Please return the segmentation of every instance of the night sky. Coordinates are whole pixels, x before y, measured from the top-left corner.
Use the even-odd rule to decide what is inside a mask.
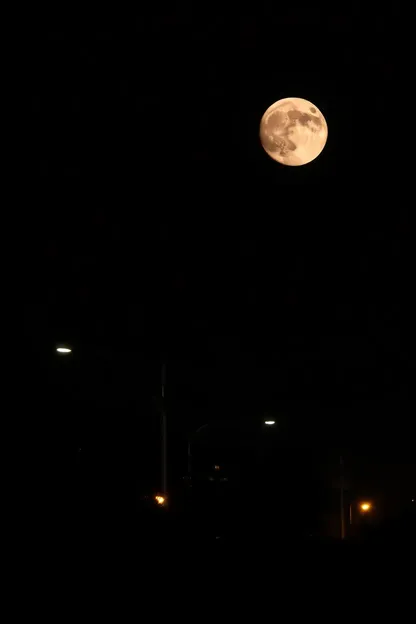
[[[167,361],[167,393],[172,471],[185,471],[184,441],[188,432],[208,421],[230,421],[255,427],[267,412],[284,422],[292,447],[313,447],[321,458],[340,449],[370,465],[396,466],[414,459],[413,234],[409,217],[413,180],[407,158],[408,127],[401,116],[402,72],[401,17],[395,3],[374,13],[354,2],[329,14],[315,7],[289,11],[268,2],[253,12],[228,16],[195,12],[184,3],[164,14],[37,15],[27,49],[27,105],[29,121],[24,188],[28,198],[21,211],[30,243],[24,252],[27,287],[23,329],[28,344],[22,400],[39,414],[32,426],[35,455],[54,471],[70,470],[81,447],[95,460],[98,472],[128,469],[146,487],[154,482],[159,470],[158,416],[154,398],[159,391],[161,361]],[[320,158],[305,167],[282,167],[262,151],[258,136],[260,116],[273,101],[290,96],[304,97],[318,106],[327,119],[330,138]],[[57,357],[54,350],[59,341],[74,347],[70,358]]]

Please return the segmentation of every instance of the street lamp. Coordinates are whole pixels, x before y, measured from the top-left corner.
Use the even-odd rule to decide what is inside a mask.
[[[264,424],[268,426],[276,425],[275,424],[276,421],[272,420],[267,420],[263,422],[265,423]]]
[[[71,349],[67,347],[57,347],[56,350],[58,353],[63,354],[67,354],[72,352],[72,349]]]
[[[356,507],[362,514],[366,514],[370,512],[371,511],[373,507],[372,503],[367,501],[364,501],[356,505]],[[353,514],[353,507],[355,507],[354,503],[350,503],[349,508],[349,519],[350,525],[352,525],[354,521]]]

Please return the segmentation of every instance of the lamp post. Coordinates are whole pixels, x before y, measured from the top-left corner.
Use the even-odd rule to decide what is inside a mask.
[[[167,422],[165,404],[166,366],[163,362],[161,374],[161,483],[164,503],[167,497]]]
[[[372,511],[373,507],[372,503],[368,501],[364,501],[360,503],[356,505],[355,504],[351,502],[349,505],[349,520],[350,526],[352,526],[354,519],[353,511],[353,507],[356,507],[363,514],[367,514]]]
[[[345,521],[344,498],[344,461],[342,455],[340,457],[340,514],[341,536],[341,540],[345,540]]]
[[[165,361],[162,365],[161,374],[161,400],[156,401],[160,404],[161,424],[161,495],[155,498],[159,505],[164,505],[167,500],[167,423],[165,401],[166,371],[166,365]],[[62,344],[58,344],[55,349],[57,354],[64,356],[72,353],[72,349],[70,346]]]

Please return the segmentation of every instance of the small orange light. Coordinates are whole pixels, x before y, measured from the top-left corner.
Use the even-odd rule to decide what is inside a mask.
[[[217,471],[220,470],[220,466],[218,465],[214,465],[214,469]]]
[[[165,501],[165,497],[160,495],[156,495],[155,498],[156,502],[160,505],[164,505]]]
[[[361,503],[360,508],[363,512],[366,512],[370,510],[371,508],[371,504],[366,502],[365,503]]]

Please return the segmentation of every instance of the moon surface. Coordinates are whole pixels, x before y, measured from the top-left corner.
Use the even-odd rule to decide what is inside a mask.
[[[319,156],[326,144],[328,133],[328,127],[324,116],[316,106],[307,100],[300,98],[293,97],[279,100],[270,106],[263,115],[260,125],[260,138],[263,148],[270,157],[281,164],[291,166],[298,166],[307,164]]]

